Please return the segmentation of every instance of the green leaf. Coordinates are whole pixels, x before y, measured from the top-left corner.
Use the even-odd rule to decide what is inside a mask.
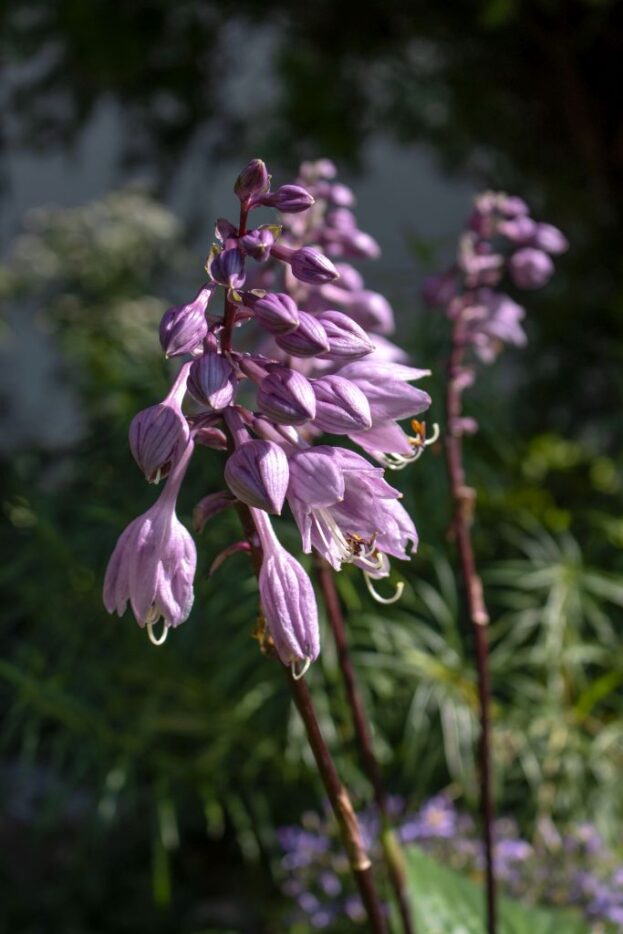
[[[482,886],[453,870],[440,866],[437,862],[415,847],[409,849],[407,853],[409,886],[418,934],[487,934],[484,918],[484,894]],[[589,927],[577,913],[551,909],[528,907],[508,898],[499,898],[499,934],[561,934],[588,934]]]

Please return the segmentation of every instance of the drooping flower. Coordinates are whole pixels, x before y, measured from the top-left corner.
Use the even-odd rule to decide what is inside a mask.
[[[178,626],[188,618],[194,599],[193,583],[196,566],[196,549],[192,538],[175,514],[177,496],[193,447],[192,440],[173,469],[159,498],[148,511],[131,522],[119,539],[107,567],[103,594],[104,604],[109,613],[115,612],[122,617],[129,602],[138,624],[147,628],[151,639],[157,643],[165,639],[169,628]],[[163,631],[159,640],[154,637],[153,628],[159,619],[163,619]]]
[[[192,302],[185,305],[173,307],[167,310],[162,318],[159,331],[160,341],[166,357],[178,356],[194,352],[200,347],[208,332],[208,326],[205,313],[214,289],[212,283],[202,287]]]
[[[255,439],[249,439],[241,444],[229,458],[225,466],[225,479],[230,489],[240,501],[273,514],[280,514],[282,509],[288,483],[288,464],[287,457],[280,445],[270,441]]]
[[[291,666],[296,677],[302,676],[311,662],[317,658],[319,651],[319,638],[317,608],[312,584],[302,566],[279,542],[265,514],[259,510],[253,510],[252,514],[262,543],[263,556],[259,579],[260,597],[269,631],[280,659],[286,665]]]
[[[164,401],[138,413],[131,422],[129,432],[129,442],[131,451],[135,460],[145,475],[148,482],[158,483],[162,476],[166,476],[177,457],[188,444],[190,434],[188,423],[181,409],[181,401],[185,393],[189,368],[188,363],[181,370],[176,381]]]
[[[230,362],[222,355],[214,351],[206,350],[200,358],[194,361],[190,367],[187,387],[190,394],[196,401],[212,410],[217,411],[224,409],[232,403],[236,390],[236,379],[234,370]]]
[[[549,255],[542,250],[531,247],[524,247],[513,254],[509,261],[509,271],[514,282],[518,287],[526,289],[536,289],[541,287],[549,281],[554,271],[554,265]]]

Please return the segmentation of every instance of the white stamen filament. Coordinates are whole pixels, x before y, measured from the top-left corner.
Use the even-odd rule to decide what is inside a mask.
[[[372,597],[378,602],[385,605],[393,604],[399,600],[404,590],[404,582],[401,581],[397,583],[395,593],[390,597],[383,597],[376,591],[371,578],[368,572],[364,571],[363,573],[366,585]]]
[[[375,550],[370,550],[365,553],[360,555],[355,555],[354,558],[374,571],[379,571],[383,569],[384,565],[383,554]]]
[[[147,621],[146,625],[148,636],[151,643],[156,646],[162,645],[166,640],[168,633],[170,627],[163,620],[163,629],[161,634],[158,638],[154,634],[154,625],[157,621],[157,617],[154,621]]]
[[[419,446],[421,447],[415,448],[412,455],[406,456],[396,454],[384,455],[384,464],[387,469],[394,471],[402,470],[407,466],[415,461],[420,457],[424,450],[424,445]]]
[[[424,446],[429,446],[435,443],[439,438],[441,433],[440,428],[438,423],[433,423],[433,430],[432,435],[424,440]]]
[[[348,562],[352,560],[352,548],[336,521],[327,508],[319,507],[313,511],[313,517],[315,521],[318,532],[327,550],[331,553],[335,550],[333,546],[337,546],[338,552],[338,557],[341,562]],[[328,541],[323,527],[323,523],[327,526],[332,538],[332,544]]]
[[[402,470],[408,465],[416,461],[423,453],[426,447],[436,443],[440,436],[440,429],[438,423],[434,423],[432,434],[429,438],[419,438],[411,439],[414,444],[413,452],[409,455],[403,455],[395,453],[383,454],[383,461],[387,469],[395,471]]]
[[[294,680],[299,680],[304,677],[309,668],[311,664],[311,658],[306,656],[303,661],[300,669],[297,668],[298,660],[293,660],[290,665],[292,676]]]

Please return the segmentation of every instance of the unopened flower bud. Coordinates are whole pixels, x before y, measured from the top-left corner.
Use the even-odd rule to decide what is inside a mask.
[[[337,174],[337,167],[331,160],[325,158],[312,161],[306,161],[302,163],[299,170],[302,178],[307,182],[313,182],[319,179],[333,179]]]
[[[340,183],[336,183],[332,184],[326,181],[320,181],[315,185],[314,192],[317,199],[321,198],[338,207],[353,207],[355,200],[354,195],[351,189]]]
[[[162,317],[159,330],[160,343],[167,358],[193,352],[200,347],[208,332],[208,328],[205,313],[209,300],[213,292],[213,286],[207,286],[202,288],[194,300],[188,304],[169,308]]]
[[[508,217],[515,217],[519,215],[525,215],[529,214],[529,208],[526,202],[521,198],[517,196],[511,196],[501,193],[496,196],[496,207],[501,213]]]
[[[569,243],[567,239],[561,231],[553,225],[546,223],[537,223],[532,241],[532,245],[551,254],[560,254],[566,252],[569,247]]]
[[[132,420],[129,431],[129,444],[133,456],[149,483],[158,482],[160,478],[168,473],[172,462],[189,441],[189,429],[186,419],[175,401],[165,401],[137,413]]]
[[[323,431],[338,434],[346,434],[371,428],[372,422],[369,404],[363,392],[349,380],[336,375],[330,375],[314,380],[312,386],[316,401],[316,412],[313,423]]]
[[[239,246],[243,253],[248,255],[259,262],[264,262],[270,258],[270,250],[275,241],[275,233],[269,228],[259,228],[244,235],[239,241]]]
[[[519,288],[534,289],[544,286],[553,275],[554,269],[553,263],[548,254],[541,250],[530,247],[525,247],[515,252],[509,260],[509,271],[512,279]]]
[[[238,230],[227,218],[218,218],[215,227],[215,237],[222,242],[229,240],[235,240],[238,236]]]
[[[187,387],[190,393],[196,401],[216,411],[222,410],[232,402],[235,393],[236,385],[235,377],[233,368],[227,359],[222,355],[213,351],[204,353],[201,357],[193,362],[190,369]]]
[[[339,286],[344,289],[351,291],[358,291],[364,289],[364,281],[361,273],[348,263],[336,263],[335,267],[339,275]]]
[[[282,509],[289,480],[288,458],[282,448],[275,442],[254,439],[241,444],[227,461],[225,468],[225,479],[230,489],[239,500],[247,504],[261,509],[269,513],[280,514]]]
[[[304,247],[293,252],[290,258],[290,262],[293,275],[298,279],[309,284],[316,285],[333,281],[339,278],[339,274],[331,261],[325,255],[310,247]]]
[[[376,422],[397,419],[410,418],[426,410],[431,404],[430,396],[419,388],[411,386],[408,381],[428,374],[419,369],[365,359],[351,363],[340,369],[340,376],[361,391],[369,406],[372,418]]]
[[[314,204],[314,199],[310,193],[303,187],[296,185],[288,184],[280,187],[275,191],[270,193],[264,194],[254,199],[255,203],[274,208],[283,213],[299,213],[308,209]]]
[[[321,324],[326,334],[329,344],[329,350],[319,355],[326,359],[347,361],[357,359],[370,353],[374,350],[374,346],[367,334],[353,319],[338,311],[328,310],[316,316],[316,322]]]
[[[276,542],[270,548],[263,542],[264,557],[259,577],[259,586],[261,601],[268,627],[280,659],[286,665],[301,663],[307,664],[319,655],[319,643],[317,607],[313,587],[307,574],[299,562]]]
[[[245,281],[244,266],[244,258],[242,252],[237,248],[230,248],[224,250],[213,257],[209,265],[209,273],[215,281],[224,286],[233,289],[241,288]]]
[[[537,229],[537,225],[535,221],[526,215],[521,215],[507,220],[500,221],[497,226],[498,233],[506,237],[515,243],[520,244],[525,244],[531,241]]]
[[[294,425],[301,424],[314,418],[316,411],[316,398],[310,382],[301,374],[285,366],[276,364],[270,366],[270,371],[258,387],[257,402],[260,410],[277,424]]]
[[[359,292],[353,293],[352,299],[347,306],[348,312],[364,329],[383,334],[391,334],[395,328],[394,314],[391,306],[385,297],[379,293],[364,289]]]
[[[278,336],[276,340],[279,347],[291,355],[298,357],[312,357],[329,351],[330,345],[327,335],[321,323],[312,315],[303,311],[299,311],[299,324],[296,329],[286,334]]]
[[[267,172],[265,163],[259,159],[252,159],[242,171],[235,182],[234,188],[234,192],[242,203],[250,198],[260,195],[268,191],[270,184],[270,178]]]
[[[357,229],[345,235],[342,241],[342,255],[359,258],[378,259],[381,254],[380,246],[374,238],[365,232]]]
[[[248,293],[243,296],[244,304],[252,308],[255,317],[259,324],[273,335],[283,335],[295,330],[299,324],[299,311],[293,299],[285,293],[268,293],[262,299],[255,296],[249,297]]]
[[[326,216],[326,226],[333,229],[346,233],[350,233],[357,230],[357,223],[356,218],[353,212],[345,208],[338,208],[329,212]]]

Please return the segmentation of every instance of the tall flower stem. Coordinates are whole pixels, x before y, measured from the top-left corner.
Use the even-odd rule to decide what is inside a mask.
[[[471,536],[475,491],[466,484],[463,457],[461,420],[462,414],[462,387],[461,373],[465,347],[465,322],[460,312],[453,325],[451,354],[449,359],[446,401],[446,424],[445,449],[450,489],[454,507],[453,526],[474,640],[478,680],[478,693],[481,731],[479,746],[480,798],[486,868],[486,902],[488,934],[496,934],[496,884],[494,871],[492,830],[494,817],[491,765],[490,687],[487,626],[489,619],[484,600],[482,583],[477,571]]]
[[[371,930],[380,934],[387,931],[382,909],[375,886],[372,871],[371,862],[363,844],[359,824],[347,791],[341,782],[327,746],[322,736],[314,710],[310,693],[304,679],[296,680],[289,669],[285,668],[286,674],[295,703],[306,728],[307,736],[332,807],[338,822],[352,872],[368,916]]]
[[[378,761],[375,755],[356,673],[350,654],[342,610],[331,566],[318,555],[315,561],[316,573],[330,625],[336,645],[340,670],[349,707],[351,711],[359,753],[366,774],[372,786],[375,803],[381,822],[381,839],[385,861],[392,887],[395,893],[405,934],[414,934],[415,929],[411,915],[407,891],[404,855],[392,829],[387,806],[387,797]]]
[[[310,693],[304,678],[296,678],[288,666],[282,665],[295,704],[304,724],[308,740],[319,772],[337,821],[351,870],[368,916],[369,926],[373,934],[385,934],[387,929],[381,904],[374,881],[371,862],[363,843],[360,826],[347,790],[341,781],[327,745],[322,735]],[[258,575],[262,562],[261,544],[249,508],[238,502],[237,509],[246,536],[251,547],[251,555],[255,571]]]

